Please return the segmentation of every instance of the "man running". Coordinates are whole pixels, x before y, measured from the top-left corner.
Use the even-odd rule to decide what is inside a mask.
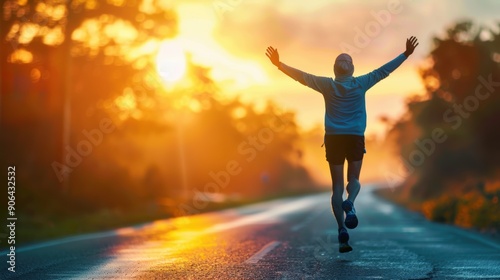
[[[359,176],[365,151],[364,134],[366,127],[366,114],[365,95],[367,90],[386,77],[403,63],[414,51],[418,44],[417,39],[413,36],[406,40],[406,51],[381,67],[365,75],[353,77],[354,69],[353,61],[350,55],[343,53],[336,58],[333,69],[336,78],[326,77],[320,77],[306,73],[281,63],[277,49],[268,46],[266,55],[271,61],[280,70],[293,79],[321,93],[324,97],[326,110],[325,115],[325,138],[326,158],[329,164],[332,181],[332,187],[331,206],[338,224],[339,252],[343,253],[352,251],[352,247],[348,244],[349,236],[346,228],[353,229],[359,224],[354,206],[355,200],[360,190]],[[344,182],[343,166],[346,158],[348,165],[347,177],[348,183],[346,188],[348,193],[347,199],[343,202]],[[346,215],[344,222],[344,210]]]

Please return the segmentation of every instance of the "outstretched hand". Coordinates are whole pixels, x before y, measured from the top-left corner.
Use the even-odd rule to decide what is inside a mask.
[[[278,50],[273,48],[274,47],[269,46],[267,49],[266,55],[275,66],[279,67],[280,62]]]
[[[415,36],[411,36],[410,38],[406,40],[406,51],[404,52],[407,57],[413,53],[415,49],[418,45],[419,44],[416,37]]]

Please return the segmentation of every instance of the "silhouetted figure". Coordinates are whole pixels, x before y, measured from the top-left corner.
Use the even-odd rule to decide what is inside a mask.
[[[365,95],[367,90],[386,77],[397,68],[411,55],[418,44],[416,38],[413,36],[406,40],[406,51],[381,67],[365,75],[353,77],[354,69],[353,61],[350,55],[343,53],[338,56],[333,67],[335,78],[314,76],[286,65],[280,62],[278,50],[268,46],[266,55],[271,61],[280,70],[295,80],[321,93],[324,97],[326,110],[325,115],[325,136],[326,158],[329,163],[333,186],[331,201],[332,208],[338,224],[339,253],[352,251],[352,247],[348,244],[349,236],[346,228],[353,229],[359,224],[354,206],[355,200],[360,190],[359,176],[365,151],[364,133],[366,128],[366,116]],[[346,188],[348,193],[347,199],[343,202],[344,182],[343,170],[345,159],[347,159],[348,165],[347,177],[348,183]],[[344,221],[344,210],[346,214]]]

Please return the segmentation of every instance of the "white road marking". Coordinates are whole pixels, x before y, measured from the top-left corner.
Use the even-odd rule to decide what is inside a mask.
[[[66,237],[55,240],[50,241],[46,241],[39,243],[31,245],[24,246],[19,248],[16,248],[16,252],[24,252],[52,246],[58,246],[63,244],[77,242],[94,239],[99,239],[109,237],[118,236],[120,231],[132,233],[140,229],[150,223],[145,223],[134,226],[101,232],[91,233],[73,236]],[[5,251],[0,251],[0,254],[9,253],[6,249]]]
[[[439,225],[441,226],[446,230],[450,232],[450,231],[461,236],[481,243],[486,246],[495,248],[500,250],[500,246],[498,243],[488,240],[484,237],[476,233],[470,232],[463,229],[448,225]]]
[[[307,208],[317,202],[317,195],[291,201],[281,205],[276,205],[271,208],[265,208],[265,211],[261,211],[255,214],[242,216],[242,217],[230,222],[221,223],[205,229],[202,233],[214,233],[230,229],[257,223],[272,223],[279,222],[282,216],[294,212],[298,210]],[[126,233],[131,234],[154,223],[154,221],[133,226],[121,228],[119,229],[67,237],[51,241],[47,241],[36,244],[24,246],[20,248],[16,248],[16,252],[24,252],[63,244],[83,241],[87,240],[118,236]],[[160,220],[161,223],[167,223],[177,218],[169,218],[171,219]],[[8,250],[2,250],[0,254],[7,254]],[[262,205],[271,204],[268,202],[263,202]]]
[[[281,244],[281,242],[277,241],[272,241],[267,244],[260,250],[244,262],[247,264],[256,264],[270,252],[275,248]]]
[[[308,197],[289,202],[285,204],[271,208],[259,213],[250,215],[244,216],[233,221],[217,224],[202,231],[202,233],[214,233],[224,231],[229,229],[236,228],[253,224],[262,223],[275,223],[281,221],[285,215],[296,212],[300,210],[309,208],[317,203],[317,197],[313,196],[312,197]]]
[[[169,260],[178,261],[178,258],[174,258],[175,250],[165,250],[161,254],[154,251],[165,248],[165,244],[154,244],[154,241],[145,241],[147,242],[134,245],[130,245],[121,249],[114,253],[116,257],[92,269],[92,271],[78,275],[79,278],[86,279],[99,275],[106,275],[116,273],[121,273],[131,278],[138,276],[142,271],[158,265],[164,264],[167,256]],[[177,241],[176,247],[180,247],[184,244],[192,241],[205,235],[217,233],[241,227],[259,224],[279,223],[283,221],[287,215],[301,211],[305,211],[317,204],[317,196],[310,196],[301,199],[293,200],[280,204],[275,204],[270,208],[263,208],[263,211],[249,215],[245,215],[232,221],[219,223],[200,230],[187,232],[182,230],[182,235]],[[149,267],[139,267],[131,265],[126,259],[148,256]],[[281,243],[279,241],[275,244],[268,244],[269,248],[265,247],[249,260],[252,264],[252,258],[257,258],[255,263],[273,249]],[[167,222],[171,220],[157,221],[156,225]],[[138,257],[136,252],[141,252]]]
[[[116,232],[114,230],[110,231],[95,233],[81,235],[68,237],[52,241],[47,241],[37,244],[25,246],[15,250],[17,252],[24,252],[47,247],[59,245],[67,243],[83,241],[92,239],[96,239],[109,237],[116,236]],[[0,251],[1,254],[8,251]]]

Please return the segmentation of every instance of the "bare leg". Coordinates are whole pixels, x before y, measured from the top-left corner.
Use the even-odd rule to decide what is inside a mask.
[[[334,214],[338,224],[339,229],[344,227],[344,212],[342,208],[344,186],[343,165],[334,165],[330,164],[330,169],[332,180],[332,192],[331,203]]]
[[[362,160],[358,161],[349,161],[348,164],[348,183],[346,188],[348,193],[348,197],[347,199],[354,203],[355,200],[360,190],[360,185],[359,178],[362,164]]]

